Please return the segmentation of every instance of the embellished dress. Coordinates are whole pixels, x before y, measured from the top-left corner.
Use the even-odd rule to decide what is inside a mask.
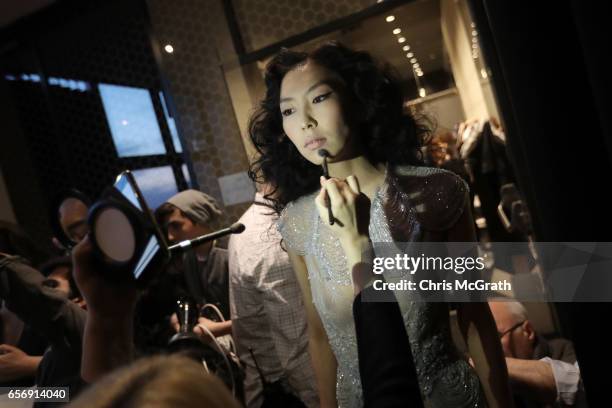
[[[320,219],[315,204],[316,191],[288,204],[281,215],[278,226],[286,246],[305,258],[314,306],[319,314],[338,364],[336,394],[339,407],[359,407],[363,406],[355,329],[352,313],[353,291],[351,279],[347,269],[345,256],[338,240]],[[387,171],[385,181],[371,200],[369,234],[372,243],[406,242],[443,239],[444,233],[457,222],[468,202],[468,188],[465,182],[453,173],[441,169],[416,166],[402,166]],[[466,407],[486,407],[485,398],[477,375],[457,350],[451,338],[448,304],[418,301],[411,301],[407,294],[398,296],[398,300],[409,339],[422,395],[426,406],[435,408]]]

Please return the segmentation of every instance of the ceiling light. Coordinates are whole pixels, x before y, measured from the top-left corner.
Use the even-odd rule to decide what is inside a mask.
[[[407,54],[407,58],[413,58],[414,56],[415,55],[411,52]]]
[[[168,53],[173,53],[174,50],[172,45],[168,44],[166,46],[165,44],[164,50]]]
[[[398,40],[399,43],[404,43],[406,41],[405,37],[399,37]]]
[[[415,63],[417,62],[417,59],[415,58],[413,58],[409,61],[414,64]]]
[[[394,32],[392,33],[396,35],[401,33],[401,29],[400,28],[396,28],[392,31]]]
[[[386,22],[393,22],[395,20],[395,16],[391,15],[390,15],[386,17]]]
[[[410,46],[408,45],[406,45],[402,47],[403,51],[408,51],[410,50]]]
[[[419,91],[420,98],[421,97],[425,97],[426,95],[426,90],[424,88],[420,88]]]

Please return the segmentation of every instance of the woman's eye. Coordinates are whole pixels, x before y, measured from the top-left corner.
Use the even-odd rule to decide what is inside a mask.
[[[331,91],[329,92],[318,96],[313,99],[313,103],[318,103],[323,101],[332,93]]]
[[[288,116],[292,114],[293,113],[293,109],[286,109],[281,111],[282,116]]]

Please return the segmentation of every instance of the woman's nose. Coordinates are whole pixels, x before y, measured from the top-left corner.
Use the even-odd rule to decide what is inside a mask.
[[[314,117],[313,118],[310,114],[306,113],[303,117],[302,120],[302,124],[301,126],[302,130],[311,129],[312,129],[316,128],[318,124]]]

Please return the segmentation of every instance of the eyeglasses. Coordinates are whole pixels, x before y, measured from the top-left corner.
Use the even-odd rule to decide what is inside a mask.
[[[520,326],[526,321],[524,320],[518,323],[517,323],[510,328],[501,333],[498,332],[499,336],[500,340],[501,339],[507,334],[511,332]]]

